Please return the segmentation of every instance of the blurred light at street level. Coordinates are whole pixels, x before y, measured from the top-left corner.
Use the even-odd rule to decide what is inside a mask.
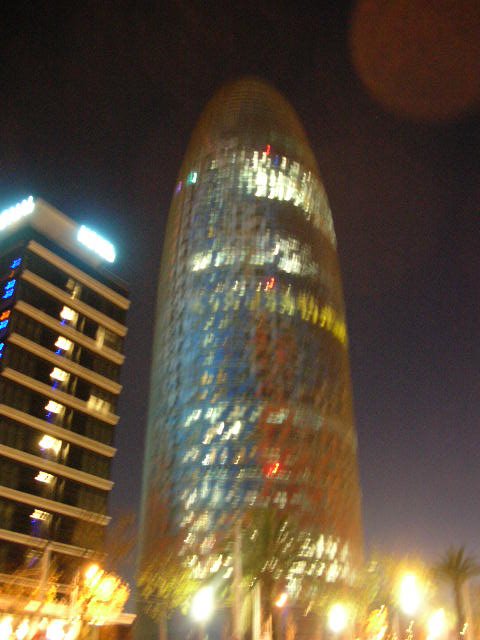
[[[447,628],[447,623],[444,609],[442,608],[433,612],[430,616],[428,620],[427,626],[428,632],[428,638],[432,640],[436,639],[442,636],[446,632]]]
[[[414,615],[418,610],[423,599],[423,594],[416,575],[409,573],[401,577],[399,592],[399,604],[402,611],[408,615]]]
[[[340,603],[338,603],[333,605],[330,609],[328,613],[328,628],[334,633],[339,633],[345,630],[348,624],[349,615],[346,606]]]
[[[47,640],[63,640],[65,635],[64,626],[66,621],[62,620],[52,620],[48,626],[45,634]]]
[[[29,631],[29,623],[27,619],[24,619],[18,626],[15,632],[15,636],[17,640],[23,640],[28,633]]]
[[[13,630],[12,623],[13,619],[12,616],[7,616],[0,620],[0,640],[9,640]]]
[[[192,602],[191,611],[192,618],[197,622],[206,622],[211,616],[214,609],[214,592],[212,587],[206,586],[199,590],[193,598]]]

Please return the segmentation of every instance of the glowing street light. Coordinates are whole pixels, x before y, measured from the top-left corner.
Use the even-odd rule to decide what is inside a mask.
[[[416,574],[408,573],[401,578],[398,597],[400,608],[406,615],[413,616],[418,611],[423,599],[423,593],[418,581]]]
[[[435,640],[445,634],[447,628],[447,624],[445,612],[443,608],[440,608],[433,612],[430,616],[427,623],[428,635],[428,639]]]
[[[329,630],[336,634],[343,632],[347,628],[349,621],[349,615],[347,607],[345,605],[340,603],[336,603],[329,609],[327,622]]]
[[[214,589],[210,586],[205,586],[198,591],[193,598],[191,608],[191,615],[195,622],[203,623],[209,620],[214,610]]]

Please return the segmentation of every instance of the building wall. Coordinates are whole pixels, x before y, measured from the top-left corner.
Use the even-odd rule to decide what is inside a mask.
[[[115,451],[113,445],[114,430],[117,423],[116,406],[121,387],[118,382],[123,356],[127,300],[114,281],[26,225],[0,241],[0,315],[3,319],[0,331],[1,354],[0,365],[0,563],[3,571],[15,569],[36,556],[48,540],[56,554],[64,544],[63,565],[69,556],[80,557],[101,547],[107,521],[107,499],[111,488],[110,465]]]

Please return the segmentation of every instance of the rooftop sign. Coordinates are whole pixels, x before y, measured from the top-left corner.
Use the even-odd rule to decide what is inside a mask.
[[[32,195],[17,204],[11,207],[6,209],[0,213],[0,231],[13,224],[22,218],[32,213],[35,207],[36,206]]]
[[[94,231],[83,225],[78,229],[77,240],[83,244],[89,249],[98,254],[102,258],[110,263],[114,262],[116,255],[115,249],[113,245]]]

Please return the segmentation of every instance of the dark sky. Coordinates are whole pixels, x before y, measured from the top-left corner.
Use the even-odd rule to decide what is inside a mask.
[[[356,9],[350,3],[240,2],[106,2],[87,0],[81,3],[12,1],[1,25],[0,208],[34,192],[76,220],[95,226],[117,245],[119,257],[115,270],[130,284],[132,301],[118,430],[112,508],[138,507],[146,410],[154,297],[164,226],[175,179],[192,130],[205,103],[224,81],[254,73],[273,83],[289,99],[305,125],[329,195],[338,238],[348,316],[363,495],[364,523],[368,548],[419,553],[433,559],[450,544],[466,544],[470,552],[480,556],[479,301],[479,262],[480,138],[479,123],[480,5],[476,2],[360,2]]]

